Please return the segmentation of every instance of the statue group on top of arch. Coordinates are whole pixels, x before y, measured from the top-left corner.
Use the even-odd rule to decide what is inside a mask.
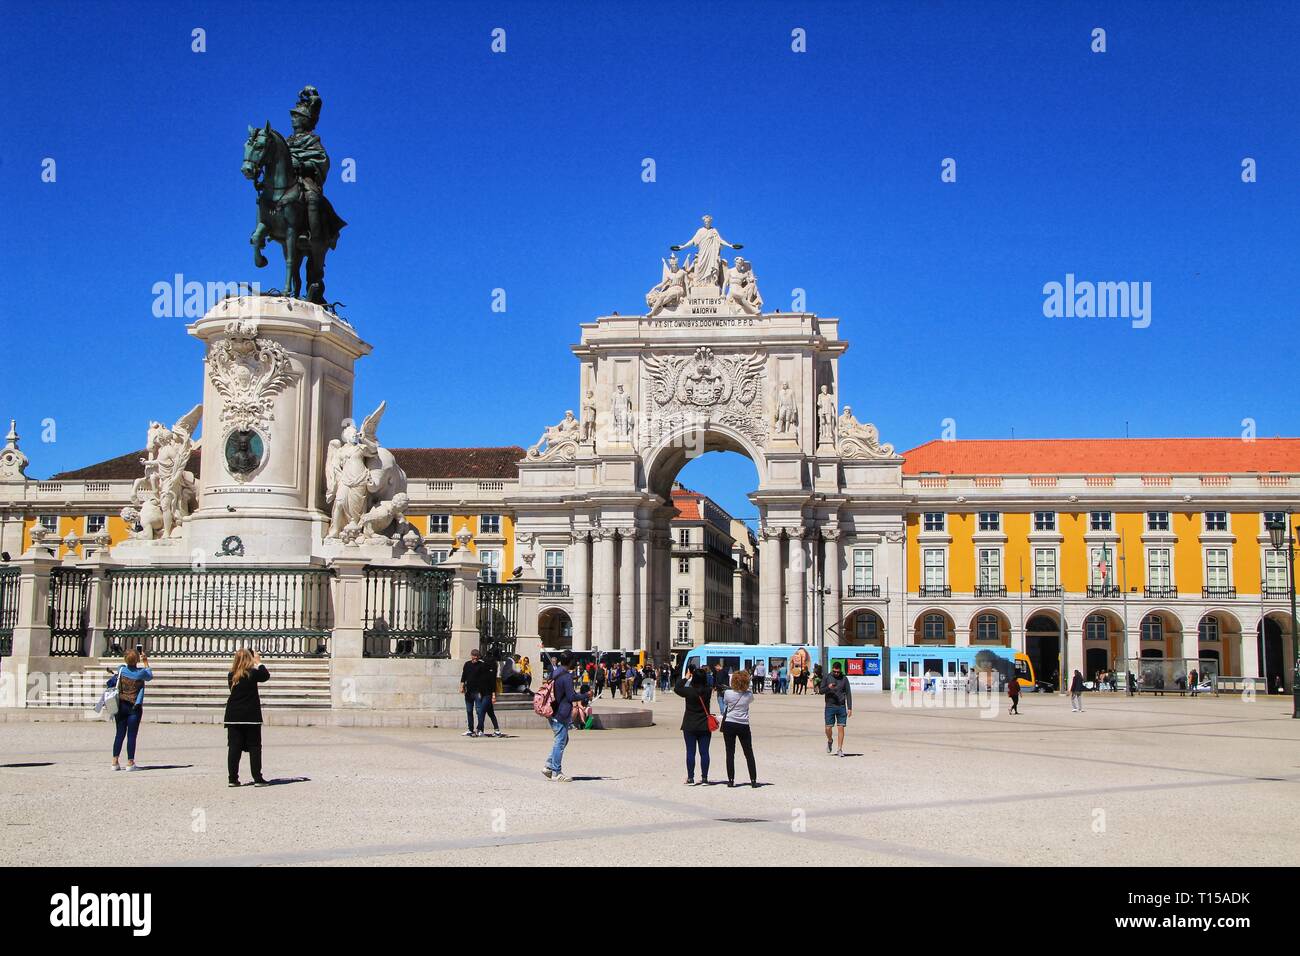
[[[728,243],[712,225],[712,216],[705,215],[702,227],[684,244],[671,246],[672,256],[663,262],[662,280],[646,294],[647,316],[653,318],[663,313],[680,314],[686,309],[688,313],[692,298],[710,300],[709,314],[718,314],[720,310],[716,300],[721,299],[721,307],[728,314],[759,315],[763,304],[751,263],[738,254],[733,265],[720,255],[723,246],[739,251],[744,245]],[[692,246],[696,251],[683,262],[679,262],[676,253]]]
[[[183,523],[197,505],[197,477],[186,468],[194,448],[193,432],[202,416],[203,407],[200,403],[183,416],[170,429],[156,421],[150,423],[146,443],[146,457],[141,460],[146,474],[133,483],[130,502],[121,512],[121,516],[132,529],[132,537],[145,540],[168,539],[180,536]]]
[[[406,520],[405,512],[409,504],[406,475],[391,452],[377,443],[377,428],[386,408],[386,402],[381,402],[378,408],[357,427],[351,419],[344,420],[341,438],[332,440],[327,451],[325,469],[326,501],[330,508],[330,521],[325,538],[339,540],[346,545],[397,540],[408,541],[415,530]]]

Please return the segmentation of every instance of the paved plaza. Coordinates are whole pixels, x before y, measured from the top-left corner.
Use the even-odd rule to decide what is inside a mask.
[[[225,736],[221,727],[150,723],[147,707],[136,774],[108,770],[112,726],[95,722],[0,723],[0,865],[91,865],[120,861],[123,832],[138,834],[130,855],[139,864],[363,865],[600,863],[634,865],[732,859],[758,864],[981,865],[1146,865],[1295,864],[1300,858],[1300,831],[1285,824],[1300,812],[1300,722],[1290,719],[1290,698],[1136,698],[1087,694],[1084,714],[1072,714],[1066,697],[1025,695],[1020,717],[981,718],[979,710],[894,708],[886,695],[858,700],[843,760],[826,755],[819,697],[758,697],[752,711],[761,788],[685,787],[680,699],[670,694],[655,705],[657,724],[646,729],[574,733],[564,762],[571,784],[551,783],[539,774],[551,741],[547,730],[513,731],[507,739],[466,739],[453,730],[267,727],[266,775],[279,784],[265,789],[225,787]],[[714,736],[712,778],[725,780],[721,734]]]

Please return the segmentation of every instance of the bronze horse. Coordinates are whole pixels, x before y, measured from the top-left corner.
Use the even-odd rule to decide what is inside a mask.
[[[302,298],[300,267],[305,252],[306,258],[307,301],[325,305],[324,288],[325,257],[329,249],[335,248],[339,233],[346,223],[339,218],[326,198],[320,197],[324,236],[309,235],[306,204],[285,138],[267,123],[263,128],[250,127],[241,170],[244,176],[253,181],[257,195],[257,224],[249,240],[254,247],[254,263],[259,269],[269,263],[261,252],[269,238],[282,244],[286,264],[285,295]]]

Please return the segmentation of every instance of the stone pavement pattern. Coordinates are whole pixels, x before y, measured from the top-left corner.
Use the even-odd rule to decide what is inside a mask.
[[[225,787],[225,737],[221,727],[150,724],[146,707],[137,773],[110,772],[111,726],[99,723],[0,723],[0,865],[100,865],[119,859],[123,833],[140,835],[131,857],[142,864],[676,864],[728,856],[759,865],[1136,864],[1140,865],[1297,864],[1300,855],[1300,722],[1289,719],[1290,699],[1136,699],[1088,695],[1084,714],[1072,714],[1064,697],[1025,695],[1020,717],[981,718],[977,710],[895,709],[884,695],[858,701],[843,759],[826,756],[819,697],[759,697],[752,711],[761,788],[685,787],[679,699],[670,694],[655,705],[656,727],[573,734],[564,767],[575,783],[553,784],[539,774],[551,742],[548,731],[516,731],[507,739],[468,739],[451,730],[320,727],[267,728],[265,769],[273,788]],[[725,780],[721,734],[717,734],[711,778]]]

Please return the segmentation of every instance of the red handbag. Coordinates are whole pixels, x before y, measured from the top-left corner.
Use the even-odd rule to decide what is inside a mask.
[[[699,699],[702,707],[705,711],[707,719],[707,725],[709,733],[716,732],[719,728],[719,723],[717,718],[710,712],[705,702],[705,697],[701,696]]]

